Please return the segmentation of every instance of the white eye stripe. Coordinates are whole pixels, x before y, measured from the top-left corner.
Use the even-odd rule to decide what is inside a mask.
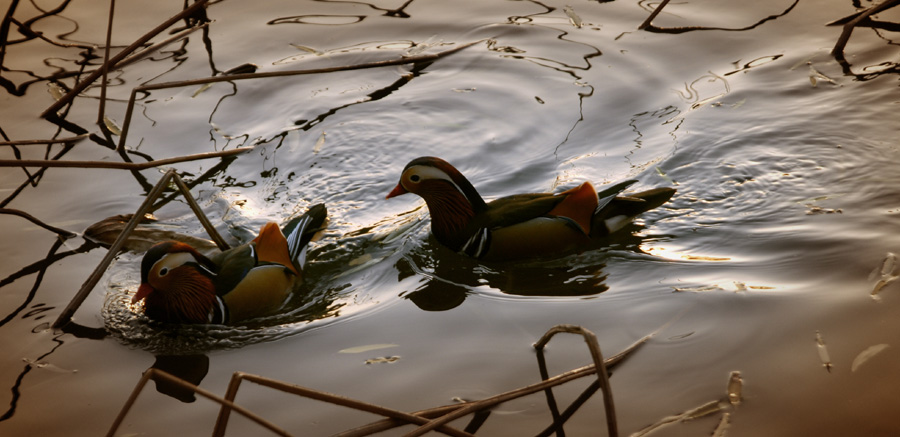
[[[174,253],[170,253],[165,255],[156,262],[150,270],[158,276],[165,276],[170,271],[187,263],[192,263],[196,264],[201,268],[211,274],[214,273],[205,268],[190,252],[178,252]]]
[[[404,173],[404,177],[413,182],[420,182],[423,180],[444,180],[450,182],[459,192],[465,196],[465,192],[459,187],[447,173],[435,167],[420,165],[409,167]],[[418,181],[413,179],[413,176],[418,176],[422,179]]]

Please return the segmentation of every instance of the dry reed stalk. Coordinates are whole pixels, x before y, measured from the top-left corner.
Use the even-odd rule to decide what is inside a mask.
[[[573,325],[559,325],[547,332],[535,346],[540,351],[554,334],[561,332],[581,334],[590,347],[592,356],[600,361],[545,379],[541,382],[504,393],[482,400],[438,407],[411,413],[407,413],[320,391],[256,375],[239,372],[234,373],[224,397],[222,398],[158,369],[152,368],[144,373],[114,421],[108,435],[113,436],[149,379],[161,379],[204,396],[220,404],[221,409],[213,432],[213,436],[221,436],[225,433],[230,412],[235,411],[280,435],[290,435],[285,431],[233,402],[242,381],[248,381],[285,392],[387,417],[387,419],[337,434],[332,437],[363,437],[408,424],[429,424],[434,431],[457,437],[473,437],[472,434],[443,425],[435,425],[434,419],[444,419],[451,416],[448,421],[489,408],[506,401],[531,394],[585,376],[598,373],[598,368],[605,374],[606,368],[616,365],[654,335],[647,335],[613,357],[603,360],[595,336],[589,331]],[[595,391],[603,386],[602,377],[597,379],[561,416],[566,419]],[[552,426],[539,435],[548,435],[556,430]],[[419,428],[414,433],[423,429]]]
[[[292,384],[256,375],[235,371],[224,398],[233,402],[240,384],[244,380],[288,393],[353,409],[383,416],[406,423],[417,424],[425,424],[430,421],[426,418],[353,399]],[[229,406],[223,404],[219,414],[213,434],[214,437],[224,436],[230,411]],[[442,426],[434,429],[438,432],[455,437],[475,437],[471,434],[448,426]]]
[[[541,350],[556,333],[563,332],[571,332],[582,333],[589,345],[595,364],[591,366],[593,373],[597,373],[603,386],[605,380],[604,401],[607,412],[608,428],[612,437],[617,436],[617,429],[615,425],[614,409],[611,404],[612,400],[608,382],[608,375],[594,335],[588,331],[573,325],[559,325],[548,331],[535,345],[536,349]],[[441,417],[433,420],[417,429],[404,435],[404,437],[415,437],[420,436],[444,424],[479,410],[486,408],[487,404],[493,405],[511,400],[533,392],[534,387],[541,384],[535,384],[522,389],[513,391],[506,394],[493,397],[489,400],[473,402]]]
[[[83,134],[73,137],[42,140],[28,140],[6,141],[0,141],[0,146],[14,146],[37,145],[44,145],[66,143],[74,143],[89,137],[89,134]]]
[[[608,432],[609,437],[618,437],[617,423],[611,388],[609,384],[609,376],[596,335],[592,332],[582,327],[574,325],[557,325],[547,331],[544,335],[534,346],[542,357],[544,347],[557,333],[570,333],[582,336],[587,344],[595,367],[597,376],[596,387],[602,389]],[[563,419],[575,412],[571,409],[558,418]],[[548,398],[551,403],[551,409],[555,409],[555,403],[551,394]],[[585,393],[596,391],[593,384]],[[579,398],[579,404],[584,401]]]
[[[178,163],[212,158],[227,157],[245,153],[255,147],[244,147],[235,149],[213,152],[208,152],[150,161],[141,163],[125,162],[90,161],[37,160],[0,160],[0,167],[36,167],[47,168],[54,167],[77,168],[98,168],[107,169],[140,170]]]
[[[421,417],[440,417],[464,408],[470,408],[470,412],[480,411],[510,400],[528,395],[554,387],[588,375],[596,374],[597,368],[595,364],[591,364],[545,379],[538,383],[500,394],[481,400],[443,406],[419,411],[411,413]],[[401,426],[406,424],[390,419],[386,419],[344,432],[331,437],[364,437]],[[652,337],[656,333],[652,333],[636,341],[620,352],[604,361],[605,368],[610,368],[620,363],[628,356]]]
[[[288,437],[292,436],[288,432],[243,407],[227,400],[219,397],[212,393],[161,370],[155,368],[151,368],[144,373],[120,411],[107,434],[107,437],[113,437],[142,390],[149,380],[157,381],[161,380],[192,391],[211,400],[236,411],[240,414],[279,435]]]

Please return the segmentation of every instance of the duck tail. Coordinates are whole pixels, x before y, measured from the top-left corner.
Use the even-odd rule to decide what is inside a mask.
[[[312,239],[315,234],[322,229],[327,217],[327,210],[324,204],[317,204],[309,208],[307,212],[300,216],[292,219],[285,225],[282,231],[287,240],[289,255],[291,259],[297,266],[302,267],[305,263],[307,245]]]
[[[608,235],[622,228],[631,222],[637,215],[663,205],[675,194],[676,190],[668,187],[660,187],[640,192],[627,194],[620,196],[615,196],[605,201],[601,198],[601,209],[594,214],[592,228],[592,237]]]
[[[676,189],[668,187],[660,187],[641,192],[628,194],[626,197],[641,199],[643,203],[639,205],[635,215],[639,214],[658,207],[665,203],[676,193]]]

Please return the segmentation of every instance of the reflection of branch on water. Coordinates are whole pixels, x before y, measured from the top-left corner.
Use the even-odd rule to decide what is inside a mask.
[[[610,436],[616,436],[618,432],[610,387],[608,383],[608,369],[622,363],[624,359],[648,341],[654,334],[647,335],[617,354],[604,360],[596,336],[586,329],[571,325],[559,325],[549,330],[534,346],[537,351],[543,381],[477,401],[469,401],[408,413],[256,375],[239,372],[235,372],[224,397],[220,397],[193,384],[154,367],[144,373],[114,421],[107,435],[114,435],[149,380],[162,381],[181,390],[188,390],[207,398],[221,405],[213,436],[221,436],[225,434],[230,415],[234,411],[278,435],[289,436],[289,432],[234,402],[241,382],[246,381],[284,392],[382,416],[386,419],[340,433],[343,437],[358,436],[368,436],[411,424],[420,426],[406,436],[417,436],[433,431],[453,436],[473,436],[488,417],[492,408],[501,403],[544,391],[548,397],[548,408],[555,411],[553,423],[543,432],[537,435],[546,436],[556,433],[562,436],[564,424],[598,388],[603,388],[607,427]],[[544,348],[554,335],[562,332],[578,334],[583,336],[588,346],[594,363],[551,377],[547,374],[543,354]],[[560,414],[550,389],[591,374],[597,376],[597,382],[591,384],[573,404]],[[464,431],[450,427],[447,423],[471,414],[475,416]]]
[[[16,215],[24,218],[41,227],[57,234],[62,238],[67,238],[75,236],[76,234],[72,232],[52,226],[21,210],[5,208],[0,208],[0,214],[5,214]]]
[[[391,9],[383,8],[371,3],[367,3],[362,1],[338,0],[322,0],[331,3],[343,3],[364,5],[376,10],[384,12],[384,16],[402,18],[410,18],[411,16],[404,11],[414,0],[408,0],[398,7],[399,8]]]
[[[654,26],[651,22],[661,11],[670,0],[663,0],[660,4],[642,24],[637,29],[657,33],[680,34],[692,31],[709,30],[732,31],[744,31],[753,29],[767,22],[783,16],[790,12],[800,1],[796,0],[785,10],[779,14],[771,15],[758,21],[754,24],[743,28],[725,28],[719,27],[691,26],[667,28],[662,28]]]
[[[107,61],[100,69],[96,70],[70,90],[65,96],[52,105],[41,114],[41,118],[49,118],[64,106],[71,102],[75,97],[96,80],[111,66],[115,66],[133,52],[142,46],[152,38],[166,29],[176,22],[185,18],[192,16],[205,6],[208,0],[198,0],[198,1],[162,23]]]
[[[399,58],[395,59],[350,65],[301,70],[243,73],[172,82],[160,83],[135,87],[132,92],[126,112],[119,144],[120,149],[124,147],[132,117],[135,103],[138,93],[146,93],[154,90],[202,85],[220,82],[292,76],[297,75],[322,74],[341,71],[349,71],[401,65],[429,63],[482,42],[481,40],[458,45],[453,48],[437,53]]]
[[[0,416],[0,422],[10,419],[15,413],[21,393],[20,391],[20,387],[25,377],[29,372],[37,367],[37,363],[39,362],[56,351],[64,343],[58,338],[65,334],[60,334],[51,340],[56,343],[51,350],[30,362],[26,361],[26,364],[23,370],[19,375],[10,390],[12,395],[9,405],[10,405],[9,409]]]
[[[57,239],[46,256],[41,260],[24,267],[18,271],[13,273],[0,281],[0,288],[10,284],[21,278],[34,273],[37,273],[34,284],[22,303],[14,310],[2,319],[0,319],[0,326],[7,324],[17,315],[28,306],[29,303],[33,300],[47,270],[52,265],[58,261],[71,255],[84,253],[98,246],[92,243],[88,242],[73,250],[61,253],[56,252],[64,244],[64,239]]]

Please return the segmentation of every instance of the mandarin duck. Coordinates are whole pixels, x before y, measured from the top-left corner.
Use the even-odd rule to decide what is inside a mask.
[[[418,195],[424,199],[432,219],[432,232],[439,243],[455,251],[479,259],[500,261],[547,256],[567,252],[586,245],[593,239],[604,237],[626,226],[639,214],[662,205],[674,195],[675,189],[665,187],[619,196],[621,192],[637,181],[631,180],[613,185],[598,194],[589,181],[558,194],[546,193],[519,194],[503,197],[486,203],[468,180],[448,162],[436,157],[420,157],[409,162],[402,172],[399,183],[385,198],[390,198],[410,192]]]
[[[307,245],[324,223],[327,213],[326,206],[319,204],[312,207],[304,214],[289,221],[281,230],[275,222],[269,222],[262,226],[258,236],[250,242],[207,257],[188,244],[175,241],[167,241],[156,244],[147,251],[141,262],[141,283],[131,303],[144,300],[144,312],[152,320],[169,323],[203,323],[226,324],[272,313],[282,307],[288,297],[302,282],[302,268],[305,262]]]

